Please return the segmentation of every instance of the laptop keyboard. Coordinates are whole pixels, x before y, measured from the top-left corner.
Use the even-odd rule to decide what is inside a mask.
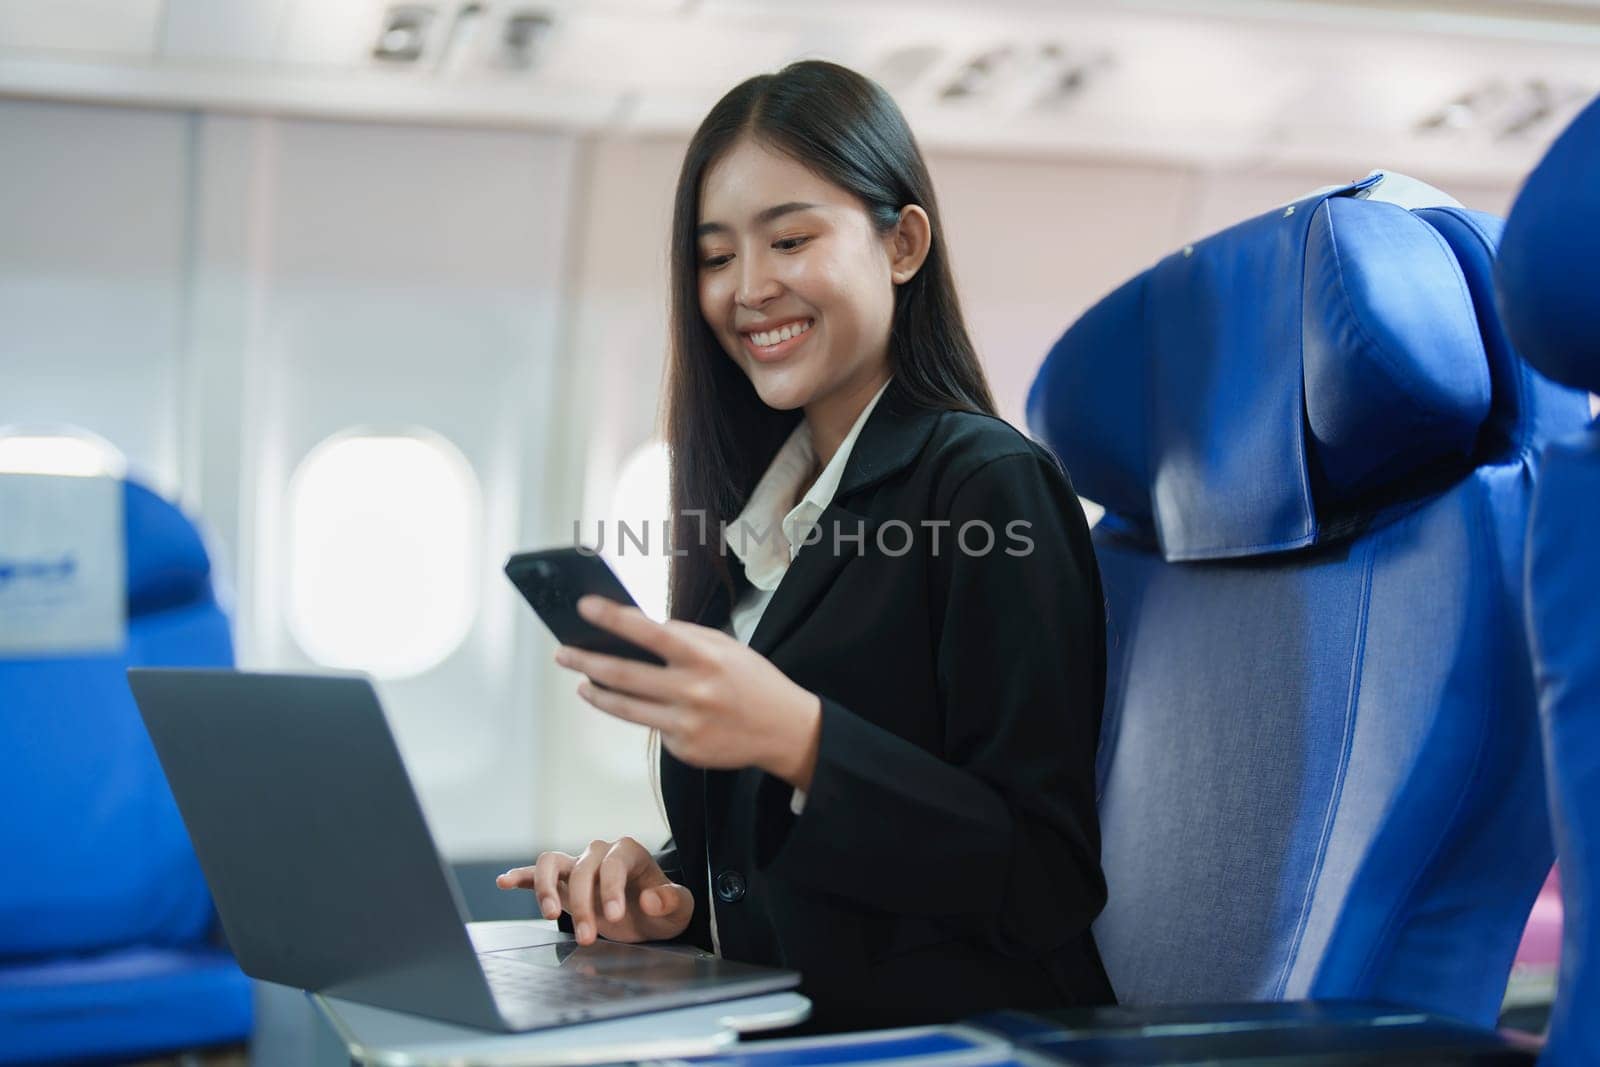
[[[525,1004],[531,1002],[552,1009],[579,1009],[637,997],[649,988],[619,980],[581,974],[500,958],[491,953],[477,957],[495,998]]]

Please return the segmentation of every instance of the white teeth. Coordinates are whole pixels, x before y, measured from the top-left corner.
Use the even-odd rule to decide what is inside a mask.
[[[748,335],[753,343],[759,347],[769,347],[799,335],[809,329],[812,324],[812,320],[805,320],[801,322],[786,325],[776,330],[754,332]]]

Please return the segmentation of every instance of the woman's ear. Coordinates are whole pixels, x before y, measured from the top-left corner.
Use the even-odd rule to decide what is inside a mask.
[[[911,204],[901,209],[899,220],[886,236],[886,241],[892,282],[897,285],[903,284],[913,278],[924,262],[931,248],[931,225],[928,215],[919,205]]]

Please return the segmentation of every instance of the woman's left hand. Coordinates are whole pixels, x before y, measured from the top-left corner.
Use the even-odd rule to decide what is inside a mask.
[[[618,718],[660,730],[666,749],[688,765],[710,769],[760,768],[801,790],[808,789],[815,764],[821,717],[821,699],[790,680],[766,658],[723,631],[681,620],[656,623],[638,609],[593,594],[579,598],[578,611],[587,621],[663,658],[665,667],[561,645],[555,661],[609,687],[609,691],[584,681],[577,692],[595,707]]]

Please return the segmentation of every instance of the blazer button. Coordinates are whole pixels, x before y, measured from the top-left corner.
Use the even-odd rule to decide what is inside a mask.
[[[733,903],[742,899],[746,893],[746,883],[742,875],[736,871],[728,870],[721,873],[716,879],[716,889],[719,899],[725,903]]]

